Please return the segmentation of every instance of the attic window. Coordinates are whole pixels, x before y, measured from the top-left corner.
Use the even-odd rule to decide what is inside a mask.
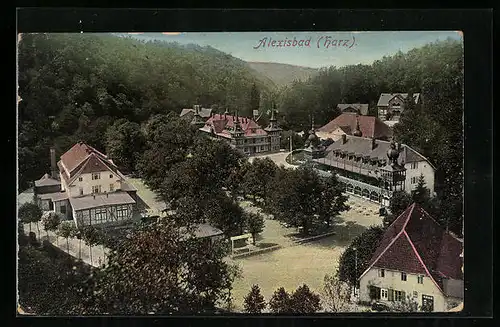
[[[80,182],[83,181],[83,177],[79,177],[79,179],[78,179]]]
[[[113,178],[113,174],[110,174],[109,177],[111,180]]]

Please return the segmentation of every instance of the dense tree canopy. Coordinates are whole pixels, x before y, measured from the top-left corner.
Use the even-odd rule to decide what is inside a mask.
[[[253,70],[243,61],[210,47],[188,46],[158,42],[145,42],[103,34],[39,34],[24,34],[19,45],[19,95],[22,100],[19,104],[19,140],[20,184],[23,189],[32,181],[41,177],[49,168],[49,147],[55,144],[58,156],[79,140],[87,142],[99,150],[104,151],[106,144],[106,132],[117,118],[123,118],[136,123],[144,122],[152,115],[174,112],[177,116],[182,108],[191,108],[195,103],[223,108],[249,108],[255,106],[257,92],[267,99],[273,84]]]
[[[331,219],[349,208],[346,204],[347,198],[342,192],[341,186],[334,175],[328,178],[320,177],[316,171],[311,167],[306,165],[292,170],[281,167],[277,170],[275,176],[270,185],[268,193],[269,195],[269,209],[274,216],[279,220],[287,223],[292,226],[303,228],[303,231],[306,235],[315,224],[330,223]]]
[[[351,286],[356,285],[357,280],[360,276],[367,268],[368,263],[379,244],[384,232],[384,228],[372,226],[366,230],[354,239],[346,250],[342,254],[339,261],[339,269],[337,273],[339,280],[347,283]]]
[[[132,232],[129,237],[123,239],[117,249],[111,252],[106,266],[93,274],[87,283],[87,287],[82,294],[82,303],[75,310],[85,314],[144,314],[195,313],[214,310],[218,301],[225,301],[234,276],[230,265],[224,261],[225,247],[219,242],[215,242],[210,246],[193,236],[190,228],[184,231],[170,219],[164,219],[157,223],[143,225]]]

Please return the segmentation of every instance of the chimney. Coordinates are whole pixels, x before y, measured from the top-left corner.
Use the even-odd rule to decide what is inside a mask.
[[[59,176],[57,176],[57,172],[56,159],[55,148],[51,147],[50,149],[50,153],[51,171],[51,177],[55,179]]]
[[[376,145],[376,142],[374,137],[372,137],[371,140],[371,150],[374,150]]]
[[[341,136],[342,144],[345,144],[346,142],[346,134],[342,134]]]

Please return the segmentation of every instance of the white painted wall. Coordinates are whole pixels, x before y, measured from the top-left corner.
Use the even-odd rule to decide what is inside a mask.
[[[420,307],[422,303],[422,294],[434,297],[434,311],[439,312],[448,311],[446,298],[433,281],[428,276],[424,276],[422,285],[418,283],[416,274],[407,274],[407,281],[401,281],[401,271],[393,271],[385,269],[385,277],[378,277],[378,268],[372,267],[360,280],[360,288],[359,292],[360,296],[360,301],[370,301],[368,285],[373,285],[378,287],[403,291],[408,295],[414,296],[413,295],[414,290],[418,293],[416,299]]]
[[[434,186],[435,172],[433,167],[426,161],[418,161],[417,164],[417,168],[412,169],[412,163],[405,163],[406,172],[405,191],[409,193],[415,189],[417,185],[417,182],[411,183],[412,177],[416,177],[417,181],[421,174],[423,174],[426,182],[426,186],[430,191],[430,195],[433,196],[434,192]]]
[[[92,180],[92,174],[88,173],[82,174],[73,181],[72,185],[69,186],[69,197],[76,197],[81,196],[80,192],[80,188],[84,189],[83,190],[83,195],[87,195],[92,194],[92,187],[94,186],[101,185],[101,193],[110,192],[110,185],[112,184],[114,187],[113,191],[119,190],[121,187],[121,181],[120,177],[113,172],[105,171],[107,172],[100,172],[100,179]],[[79,179],[83,179],[80,181]]]

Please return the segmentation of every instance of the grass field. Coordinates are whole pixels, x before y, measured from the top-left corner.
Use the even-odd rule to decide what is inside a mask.
[[[233,297],[234,305],[236,310],[242,310],[244,298],[250,290],[253,284],[258,284],[266,301],[268,301],[276,289],[283,287],[289,292],[293,291],[299,286],[306,283],[310,289],[318,293],[322,292],[324,274],[332,274],[337,267],[339,258],[345,247],[338,245],[335,237],[328,237],[323,239],[309,243],[294,246],[255,256],[242,259],[235,260],[242,270],[242,278],[234,282]]]

